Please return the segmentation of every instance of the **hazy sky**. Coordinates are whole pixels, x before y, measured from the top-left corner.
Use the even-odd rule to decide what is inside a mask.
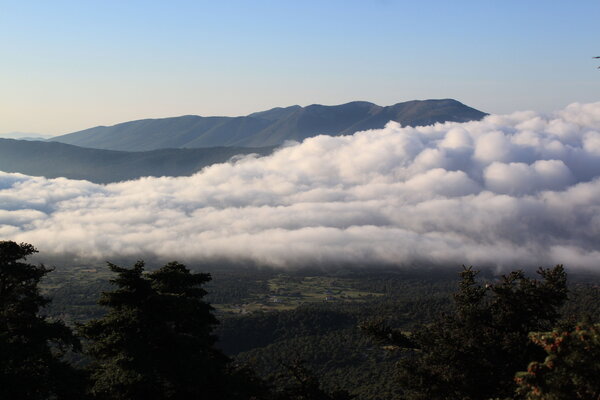
[[[386,105],[413,99],[453,98],[486,112],[503,113],[519,110],[554,111],[570,103],[600,101],[600,63],[590,57],[600,54],[600,1],[397,1],[393,0],[249,1],[52,1],[0,1],[0,133],[14,131],[60,134],[98,125],[108,125],[134,119],[183,115],[242,115],[276,106],[341,103],[360,99]]]

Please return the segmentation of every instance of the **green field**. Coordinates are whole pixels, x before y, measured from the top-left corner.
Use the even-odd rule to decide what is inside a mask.
[[[219,312],[235,314],[246,314],[255,312],[292,310],[303,304],[333,302],[361,302],[383,295],[382,293],[357,290],[353,285],[353,279],[342,279],[324,276],[296,276],[284,274],[276,274],[278,275],[266,281],[267,291],[260,293],[252,293],[240,303],[213,303]]]
[[[335,277],[324,275],[314,275],[288,274],[270,270],[264,271],[249,271],[240,275],[239,270],[233,273],[218,271],[213,272],[213,280],[205,287],[209,293],[207,298],[216,309],[219,315],[241,315],[264,312],[291,310],[305,304],[363,302],[384,296],[382,291],[361,289],[357,287],[359,282],[359,278]],[[96,304],[102,291],[112,289],[109,280],[114,276],[104,263],[65,267],[58,267],[43,280],[41,287],[43,292],[54,299],[48,310],[49,314],[60,317],[70,324],[76,321],[83,321],[101,314],[104,310]]]

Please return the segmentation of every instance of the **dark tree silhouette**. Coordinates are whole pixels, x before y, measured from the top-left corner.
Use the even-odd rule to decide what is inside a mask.
[[[100,398],[115,399],[174,399],[225,398],[226,392],[225,375],[228,359],[213,346],[217,338],[211,332],[217,321],[212,312],[212,307],[202,299],[207,293],[201,286],[210,280],[210,274],[192,273],[183,265],[173,261],[155,272],[144,274],[144,263],[140,261],[131,270],[108,263],[110,268],[118,276],[110,282],[117,286],[116,290],[103,293],[99,303],[109,308],[107,315],[100,319],[94,320],[80,327],[81,334],[88,342],[87,351],[94,360],[92,378],[93,382],[92,393]]]
[[[50,321],[39,314],[41,308],[51,301],[40,294],[38,286],[41,279],[52,270],[41,265],[35,266],[24,262],[27,257],[37,252],[31,244],[20,244],[10,241],[0,241],[0,399],[49,399],[53,398],[66,399],[81,399],[83,378],[68,364],[60,359],[66,349],[79,349],[79,343],[69,328],[60,321]]]
[[[412,356],[404,359],[399,363],[400,384],[405,392],[405,398],[413,400],[451,399],[472,400],[512,397],[516,387],[514,380],[515,373],[526,368],[530,361],[543,359],[544,352],[529,340],[528,334],[533,331],[550,330],[558,317],[558,308],[567,300],[566,275],[563,266],[559,265],[552,269],[539,269],[540,280],[528,279],[521,270],[503,276],[499,282],[481,285],[476,282],[477,271],[466,267],[461,274],[462,279],[459,290],[455,295],[455,312],[441,317],[433,324],[418,328],[408,338],[398,332],[394,334],[387,333],[401,348],[409,344],[414,348]]]

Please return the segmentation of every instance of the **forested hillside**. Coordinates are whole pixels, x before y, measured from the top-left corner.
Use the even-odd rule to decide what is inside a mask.
[[[183,354],[174,348],[161,355],[148,353],[148,348],[167,349],[181,339],[162,337],[179,333],[177,318],[187,321],[193,314],[204,327],[191,336],[205,335],[214,361],[190,360],[190,372],[207,362],[220,364],[213,381],[213,398],[296,399],[387,399],[522,398],[543,382],[533,379],[527,368],[529,361],[544,362],[544,350],[528,338],[530,331],[587,329],[594,334],[588,324],[600,321],[600,277],[574,274],[567,287],[563,267],[542,270],[540,275],[517,272],[500,276],[485,271],[479,274],[472,269],[348,269],[280,271],[268,269],[221,267],[214,265],[194,265],[191,270],[175,262],[160,268],[139,263],[132,268],[96,265],[59,266],[53,271],[10,260],[3,254],[0,272],[4,281],[17,279],[12,264],[35,271],[37,279],[28,283],[33,290],[39,281],[43,294],[53,301],[39,310],[52,321],[63,321],[72,328],[85,339],[81,350],[76,340],[65,356],[73,375],[66,387],[88,392],[93,398],[137,398],[137,385],[142,385],[143,398],[174,398],[166,387],[155,383],[164,379],[182,387],[188,398],[197,398],[194,373],[182,383],[178,377],[162,377],[168,363],[187,358],[193,342],[181,342]],[[567,364],[557,376],[577,376],[582,372]],[[6,383],[15,368],[5,362],[0,370]],[[4,339],[14,334],[3,319]],[[511,365],[493,361],[504,357],[515,360]],[[4,297],[2,307],[11,307],[15,300]],[[47,379],[57,379],[50,364]],[[132,360],[124,365],[116,356]],[[85,382],[76,378],[91,373]],[[196,311],[185,311],[186,307],[201,307]],[[455,369],[438,368],[455,363]],[[132,379],[133,371],[143,380]],[[148,386],[157,397],[149,397]],[[157,368],[146,369],[158,361]],[[448,356],[456,360],[448,365]],[[137,358],[151,356],[144,362]],[[52,390],[66,390],[61,385]]]

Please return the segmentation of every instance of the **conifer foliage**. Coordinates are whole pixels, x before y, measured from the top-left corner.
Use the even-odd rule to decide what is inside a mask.
[[[151,273],[144,273],[144,263],[139,261],[130,269],[109,264],[110,269],[118,275],[111,282],[117,286],[116,290],[103,293],[99,303],[109,308],[105,317],[90,322],[80,327],[80,333],[88,342],[88,353],[94,360],[92,376],[93,385],[92,392],[98,398],[131,400],[225,398],[225,375],[228,359],[213,346],[217,338],[211,332],[217,321],[212,312],[212,307],[202,299],[207,293],[201,286],[210,280],[210,274],[192,273],[182,264],[172,262]]]
[[[516,381],[519,385],[518,392],[528,400],[600,400],[600,324],[593,324],[587,321],[579,323],[571,330],[555,329],[551,332],[541,332],[531,333],[530,337],[533,342],[544,349],[547,355],[543,362],[532,362],[528,367],[527,371],[517,374]]]
[[[61,357],[65,350],[79,348],[79,343],[69,328],[59,321],[50,321],[40,315],[40,309],[51,301],[47,298],[41,295],[38,285],[40,281],[51,269],[45,267],[32,265],[25,262],[27,257],[37,252],[32,245],[23,243],[19,244],[11,241],[0,241],[0,399],[60,399],[81,398],[77,391],[82,387],[82,379]]]
[[[449,399],[472,400],[513,397],[516,387],[514,377],[516,372],[525,368],[531,360],[542,360],[544,356],[543,350],[528,339],[529,332],[551,329],[559,316],[558,309],[567,299],[566,274],[562,265],[549,269],[539,269],[540,280],[530,279],[521,271],[516,271],[502,277],[499,281],[482,285],[476,281],[477,272],[470,268],[464,268],[459,291],[455,295],[455,312],[441,317],[437,322],[414,331],[409,340],[416,348],[414,356],[404,359],[400,364],[400,380],[406,399],[417,400]]]

